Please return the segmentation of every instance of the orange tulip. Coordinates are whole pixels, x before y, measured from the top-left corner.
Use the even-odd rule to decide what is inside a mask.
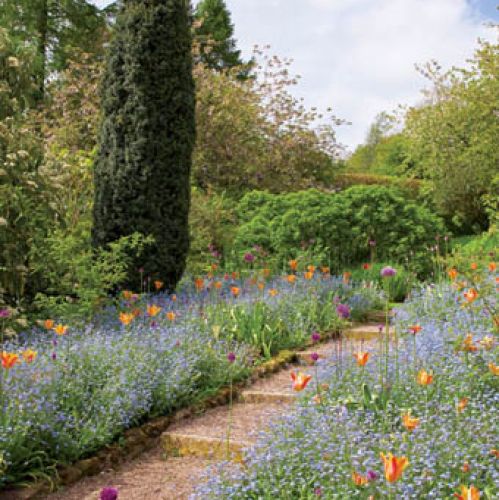
[[[271,269],[267,268],[264,268],[262,271],[262,273],[265,278],[269,277],[271,273]]]
[[[34,361],[37,356],[37,351],[35,351],[31,349],[28,349],[24,351],[23,350],[22,355],[26,363],[30,363]]]
[[[483,346],[484,349],[488,350],[492,349],[493,345],[494,345],[495,341],[494,337],[490,336],[485,336],[484,338],[479,341],[480,345]]]
[[[383,461],[384,465],[385,477],[388,482],[396,482],[401,477],[403,472],[409,464],[407,457],[400,457],[394,456],[390,453],[386,456],[382,453],[380,453],[380,456]]]
[[[479,500],[480,498],[480,492],[477,488],[472,485],[468,488],[467,486],[461,484],[460,488],[461,492],[459,493],[454,493],[454,497],[458,498],[458,500]]]
[[[166,315],[167,319],[171,321],[174,321],[176,317],[176,314],[173,312],[167,312]]]
[[[160,312],[162,308],[154,304],[152,305],[148,305],[147,308],[147,312],[150,317],[155,317]]]
[[[135,318],[139,317],[142,313],[140,309],[139,308],[135,308],[135,310],[134,308],[131,314],[133,315],[134,319]]]
[[[201,278],[196,278],[194,282],[195,284],[196,289],[199,293],[204,287],[204,280]]]
[[[448,276],[449,274],[450,279],[454,281],[457,277],[458,273],[457,269],[453,268],[448,271]]]
[[[44,321],[44,326],[47,330],[51,330],[54,326],[54,321],[50,319],[48,319]]]
[[[488,365],[490,372],[495,375],[499,375],[499,365],[495,365],[494,363],[490,362]]]
[[[164,283],[160,280],[155,280],[154,283],[154,285],[157,291],[159,291],[164,285]]]
[[[217,270],[218,268],[218,264],[214,263],[210,266],[211,271],[213,271],[213,272]]]
[[[368,479],[355,471],[352,474],[352,478],[355,485],[356,486],[361,487],[359,486],[363,486],[368,483]]]
[[[330,272],[330,268],[328,266],[325,266],[321,267],[321,272],[324,274],[329,274]]]
[[[19,360],[19,356],[17,354],[4,352],[3,350],[1,357],[2,366],[7,369],[9,369],[13,367]]]
[[[119,319],[122,324],[126,326],[130,324],[133,320],[135,318],[134,314],[130,313],[121,312],[119,316]]]
[[[307,280],[309,280],[313,279],[314,273],[310,272],[305,272],[304,274],[304,278]]]
[[[126,300],[130,300],[131,299],[133,294],[132,292],[128,290],[123,290],[125,291],[122,291],[123,298]]]
[[[474,288],[470,288],[467,292],[464,293],[464,296],[466,300],[468,303],[472,303],[478,297],[478,293]]]
[[[275,288],[269,290],[269,295],[273,297],[275,297],[278,293],[277,289],[273,289]]]
[[[231,276],[233,280],[235,280],[239,278],[239,273],[236,271],[235,271],[231,273]]]
[[[240,293],[240,288],[236,287],[231,287],[231,292],[234,297],[238,297]]]
[[[174,294],[171,296],[171,300],[174,302],[176,302],[177,298],[176,294]]]
[[[58,324],[57,326],[53,328],[53,329],[57,335],[62,336],[66,334],[68,328],[66,325]]]
[[[314,403],[315,404],[320,404],[322,403],[322,399],[320,395],[318,394],[316,394],[312,399],[312,400]]]
[[[311,375],[303,374],[305,373],[300,372],[296,375],[295,372],[291,372],[291,378],[293,382],[293,389],[296,391],[300,391],[304,390],[308,383],[311,379]]]
[[[478,266],[477,263],[471,263],[470,268],[473,270],[477,270]]]
[[[419,333],[422,329],[423,328],[419,325],[413,325],[408,328],[411,333],[415,334]]]
[[[370,264],[366,263],[365,262],[362,266],[363,269],[365,270],[369,270],[371,266]]]
[[[369,357],[369,352],[358,352],[354,354],[353,354],[359,366],[365,366],[368,361]]]
[[[420,370],[417,376],[417,383],[421,385],[430,385],[433,381],[433,375],[427,372],[423,369],[421,370]]]
[[[410,413],[407,413],[402,416],[402,421],[407,430],[412,431],[418,426],[420,422],[420,418],[411,417]]]
[[[457,406],[457,410],[460,414],[465,409],[469,401],[469,398],[464,397],[466,398],[461,398]]]
[[[259,290],[262,291],[264,290],[265,286],[265,284],[261,282],[259,282],[258,285],[257,284]]]
[[[289,261],[289,265],[291,269],[291,270],[295,271],[297,270],[298,262],[297,260],[291,260]]]
[[[312,273],[313,275],[314,271],[315,273],[316,267],[312,265],[308,265],[307,268],[308,272]]]
[[[489,271],[492,272],[496,271],[496,263],[494,262],[490,262],[488,266]]]
[[[292,274],[290,275],[288,275],[286,279],[287,279],[288,283],[292,284],[295,283],[296,279],[296,276]]]
[[[463,342],[462,349],[465,351],[470,352],[474,352],[478,350],[478,348],[473,342],[473,338],[472,334],[467,334],[466,337]]]
[[[470,469],[469,463],[468,462],[464,462],[463,466],[461,468],[462,472],[465,473],[469,473]]]
[[[222,282],[218,281],[217,280],[214,284],[214,287],[218,290],[220,290],[221,289],[223,285]]]
[[[249,280],[249,284],[253,286],[257,284],[257,279],[254,277]]]
[[[494,458],[499,458],[499,450],[497,449],[492,449],[491,451],[490,449],[490,454],[494,456],[496,457]]]
[[[351,273],[349,272],[344,272],[343,275],[343,282],[346,284],[348,284],[351,277]]]

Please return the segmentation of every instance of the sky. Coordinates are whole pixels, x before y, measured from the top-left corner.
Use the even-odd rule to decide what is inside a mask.
[[[428,82],[415,70],[415,65],[435,59],[445,68],[455,65],[463,67],[466,59],[472,56],[478,37],[492,39],[496,35],[485,25],[491,21],[499,22],[498,0],[226,0],[235,28],[235,37],[244,56],[249,58],[254,45],[270,45],[272,54],[292,59],[291,72],[301,76],[299,83],[293,90],[295,97],[304,98],[305,105],[323,110],[331,107],[335,115],[352,123],[338,128],[337,138],[351,150],[364,141],[370,125],[378,113],[393,110],[400,104],[408,105],[417,104],[421,98],[421,90]],[[111,3],[105,0],[92,0],[101,7]]]

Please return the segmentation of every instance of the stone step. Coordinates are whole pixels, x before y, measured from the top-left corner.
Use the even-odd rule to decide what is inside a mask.
[[[256,403],[293,403],[296,399],[296,395],[291,393],[277,392],[257,391],[251,390],[243,391],[241,395],[242,402],[251,404]]]
[[[179,457],[191,456],[202,457],[217,460],[231,460],[237,462],[243,462],[243,449],[251,446],[252,442],[223,438],[216,438],[191,434],[183,434],[175,432],[166,432],[162,434],[161,441],[163,449],[168,457]]]

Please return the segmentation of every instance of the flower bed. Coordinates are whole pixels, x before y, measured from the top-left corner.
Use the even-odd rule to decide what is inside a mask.
[[[333,296],[347,302],[361,293],[365,300],[355,302],[369,308],[376,303],[376,292],[372,290],[370,302],[367,293],[328,276],[317,276],[311,280],[296,279],[294,283],[281,279],[269,282],[265,290],[246,282],[223,278],[219,288],[215,278],[198,281],[177,296],[139,296],[126,291],[117,307],[105,312],[95,325],[78,328],[48,321],[45,330],[30,331],[16,341],[4,344],[2,357],[0,449],[0,486],[33,477],[42,476],[56,466],[92,455],[96,450],[118,438],[125,430],[157,415],[165,415],[214,393],[221,387],[248,376],[250,369],[266,352],[263,345],[267,345],[269,355],[281,348],[299,346],[309,338],[311,329],[326,327],[336,329],[342,325],[331,302]],[[235,363],[227,359],[227,352],[235,353]],[[267,306],[263,317],[260,310],[262,302]],[[243,323],[245,335],[240,334]],[[266,336],[262,343],[262,330]]]
[[[382,339],[376,351],[372,348],[368,356],[363,353],[341,360],[335,357],[317,362],[316,368],[308,371],[312,376],[301,404],[261,436],[256,446],[248,451],[245,465],[240,467],[222,465],[208,475],[206,484],[193,497],[203,499],[248,499],[273,498],[294,499],[333,498],[451,498],[455,496],[462,499],[497,498],[499,481],[498,404],[497,328],[494,324],[496,306],[495,277],[490,275],[474,281],[475,288],[470,288],[470,281],[425,288],[396,312],[394,323],[396,338],[389,344]]]

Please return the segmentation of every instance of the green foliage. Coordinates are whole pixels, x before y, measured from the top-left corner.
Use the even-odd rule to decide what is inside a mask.
[[[234,38],[234,27],[231,21],[231,16],[224,0],[202,0],[197,5],[195,12],[194,17],[197,22],[194,29],[194,34],[199,44],[199,59],[206,67],[219,71],[237,66],[242,66],[241,53],[236,47],[236,42]]]
[[[194,142],[194,86],[192,74],[191,38],[189,12],[184,0],[166,0],[152,3],[128,1],[118,18],[115,35],[109,52],[103,91],[103,120],[98,157],[95,166],[95,194],[93,239],[95,247],[99,247],[140,230],[144,234],[154,236],[155,242],[134,265],[143,268],[146,275],[161,279],[169,289],[173,289],[183,273],[189,246],[188,215],[189,210],[191,155]],[[138,273],[134,272],[123,282],[130,288],[140,289]]]
[[[278,267],[287,265],[287,261],[307,249],[313,254],[315,249],[321,249],[326,259],[323,263],[340,272],[347,263],[362,262],[372,258],[372,250],[368,241],[376,241],[375,253],[376,259],[400,262],[410,261],[413,269],[419,273],[430,270],[431,258],[426,246],[433,244],[436,235],[445,231],[442,222],[427,209],[414,203],[408,203],[399,191],[379,186],[358,186],[336,195],[327,194],[312,190],[282,195],[251,193],[245,195],[236,209],[240,222],[235,239],[235,249],[241,256],[257,244],[269,253],[271,259]]]
[[[480,231],[487,228],[489,221],[485,205],[492,195],[497,201],[497,186],[493,182],[499,163],[499,148],[496,140],[499,135],[499,123],[497,119],[497,97],[499,93],[499,82],[497,78],[499,63],[499,46],[482,41],[468,69],[453,69],[443,74],[437,64],[429,65],[422,70],[423,74],[430,79],[434,88],[426,94],[427,101],[423,106],[410,109],[406,118],[406,134],[410,148],[410,154],[419,166],[420,175],[433,181],[432,195],[439,210],[460,232]]]

